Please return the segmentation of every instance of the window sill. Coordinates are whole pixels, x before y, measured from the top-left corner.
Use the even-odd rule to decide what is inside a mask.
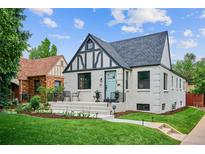
[[[168,90],[164,90],[164,93],[168,93],[169,91]]]
[[[79,92],[91,92],[91,89],[78,89]]]
[[[150,92],[150,89],[137,89],[137,92]]]

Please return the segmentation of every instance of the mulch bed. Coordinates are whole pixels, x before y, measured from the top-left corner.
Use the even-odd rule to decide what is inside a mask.
[[[118,117],[132,113],[144,113],[142,112],[129,110],[128,111],[122,112],[117,112],[114,114],[115,118],[119,118]],[[175,110],[164,113],[158,114],[161,115],[169,115],[174,114],[178,112],[180,112],[186,109],[188,107],[181,107],[183,108],[179,108]],[[155,114],[157,113],[153,113],[151,114]],[[150,112],[145,112],[148,113]]]
[[[97,118],[87,117],[81,117],[75,116],[71,117],[67,117],[63,115],[58,114],[46,113],[37,113],[25,112],[27,113],[23,113],[25,114],[37,117],[49,118],[60,119],[95,119]]]
[[[122,112],[118,112],[114,113],[115,118],[117,118],[121,116],[126,115],[132,113],[137,113],[139,111],[135,111],[127,110],[129,111]]]
[[[186,105],[185,107],[182,107],[175,110],[163,113],[160,114],[163,115],[169,115],[174,114],[178,112],[180,112],[186,109],[187,109]]]

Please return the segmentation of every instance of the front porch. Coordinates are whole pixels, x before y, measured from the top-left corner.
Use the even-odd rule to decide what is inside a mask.
[[[98,102],[74,101],[57,101],[55,102],[49,102],[52,112],[57,113],[73,112],[77,113],[81,112],[82,113],[96,114],[103,115],[113,115],[115,111],[116,112],[121,112],[125,111],[125,103],[121,102],[116,103],[104,102]]]

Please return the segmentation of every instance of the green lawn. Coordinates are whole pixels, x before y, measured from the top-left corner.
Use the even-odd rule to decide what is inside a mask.
[[[144,119],[144,121],[151,121],[153,116],[155,122],[163,122],[168,124],[175,128],[181,132],[187,134],[191,131],[202,117],[204,114],[204,112],[198,109],[190,107],[189,107],[184,110],[180,112],[178,112],[174,114],[167,115],[163,115],[147,113],[143,113],[139,112],[135,113],[131,113],[127,115],[122,116],[119,118],[126,119],[140,120]]]
[[[10,144],[21,144],[25,145],[42,144],[90,144],[94,145],[99,144],[103,144],[107,145],[112,144],[179,144],[180,142],[173,139],[156,130],[149,128],[141,126],[129,124],[117,123],[113,123],[95,119],[83,120],[73,120],[57,119],[53,119],[34,117],[28,115],[12,114],[0,113],[0,143],[5,145]]]

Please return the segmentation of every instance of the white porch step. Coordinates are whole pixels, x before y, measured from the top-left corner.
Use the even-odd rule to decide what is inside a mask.
[[[70,102],[63,102],[57,101],[59,102],[50,102],[51,105],[64,105],[67,106],[74,105],[78,106],[76,105],[90,106],[96,106],[103,107],[107,107],[107,103],[103,102],[72,102],[74,101]]]
[[[98,109],[98,108],[107,110],[109,107],[101,106],[91,105],[87,106],[89,105],[81,105],[71,104],[67,105],[61,104],[55,104],[51,105],[52,107],[53,108],[57,107],[58,108],[78,108],[78,107],[87,109],[91,108],[90,109],[92,108],[93,109]]]
[[[96,114],[96,113],[104,115],[110,115],[110,112],[109,111],[97,110],[82,110],[78,109],[72,110],[67,110],[57,109],[53,109],[52,112],[55,113],[62,113],[74,111],[72,112],[76,113],[83,112],[85,113]]]
[[[102,102],[97,103],[91,102],[51,102],[50,105],[51,103],[51,108],[52,112],[57,113],[63,113],[67,111],[68,112],[74,111],[75,112],[83,112],[92,114],[96,114],[96,113],[104,115],[110,115],[110,111],[113,109],[111,107],[107,107],[107,104],[105,103],[100,103]]]

